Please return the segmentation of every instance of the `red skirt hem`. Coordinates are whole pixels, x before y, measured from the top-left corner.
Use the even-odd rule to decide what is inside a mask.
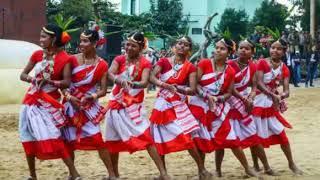
[[[168,154],[173,152],[177,152],[191,149],[195,147],[195,145],[191,138],[191,135],[189,134],[180,134],[174,139],[170,141],[162,143],[155,143],[155,145],[159,154],[162,155]]]
[[[102,138],[102,134],[100,132],[98,133],[88,137],[80,138],[80,140],[79,142],[75,140],[67,143],[69,149],[72,150],[97,150],[104,149],[106,145],[105,144]]]
[[[240,141],[240,142],[242,149],[249,148],[247,147],[252,147],[257,145],[260,144],[260,139],[256,133],[255,135],[253,135],[244,139],[245,140]]]
[[[136,137],[131,137],[129,140],[125,141],[117,140],[119,141],[106,141],[105,143],[106,148],[112,153],[126,152],[133,153],[137,151],[145,150],[148,146],[153,145],[154,143],[151,136],[150,132],[150,128],[148,128],[144,133]]]
[[[196,147],[202,152],[206,153],[210,153],[214,151],[215,150],[215,146],[213,144],[211,140],[203,139],[202,139],[198,137],[194,138],[193,139],[193,140],[195,144]]]
[[[221,144],[216,143],[215,139],[213,139],[213,143],[216,148],[215,148],[216,150],[225,149],[231,149],[239,147],[241,147],[241,144],[240,139],[233,140],[229,140],[227,139]]]
[[[50,139],[48,140],[34,141],[22,142],[23,147],[25,152],[27,156],[34,156],[41,160],[58,159],[60,158],[65,159],[69,157],[70,157],[67,146],[65,145],[63,140],[61,139]]]
[[[284,130],[279,134],[277,135],[271,135],[270,137],[266,138],[261,138],[260,136],[260,141],[263,146],[263,147],[268,148],[273,145],[282,144],[282,145],[287,144],[289,144],[289,141],[287,136]]]

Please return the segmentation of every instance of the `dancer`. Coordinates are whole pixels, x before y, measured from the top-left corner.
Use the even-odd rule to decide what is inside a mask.
[[[200,157],[198,151],[193,142],[191,137],[191,133],[199,129],[199,125],[195,118],[190,111],[187,102],[187,95],[193,95],[196,89],[196,68],[187,59],[192,49],[192,40],[188,37],[183,37],[178,39],[173,47],[174,55],[173,57],[160,59],[157,63],[151,74],[150,81],[161,88],[159,92],[150,118],[152,134],[158,151],[162,158],[163,165],[165,162],[165,155],[169,153],[186,150],[188,150],[193,159],[196,161],[198,168],[200,179],[205,179],[211,176],[211,175],[205,168],[203,160]],[[161,75],[159,79],[157,78],[158,74]]]
[[[142,56],[142,51],[145,47],[145,39],[143,34],[139,32],[129,34],[125,47],[126,54],[115,58],[108,72],[109,79],[115,83],[112,89],[108,106],[109,109],[106,116],[106,131],[105,138],[108,150],[112,153],[111,158],[116,177],[119,177],[118,164],[119,152],[128,152],[132,153],[138,151],[147,149],[148,153],[155,163],[160,173],[159,179],[169,179],[168,175],[154,145],[150,132],[149,122],[146,116],[146,112],[143,105],[144,97],[144,88],[146,88],[148,84],[151,65],[149,61]]]
[[[107,89],[107,73],[108,67],[107,63],[96,54],[96,45],[99,39],[98,32],[93,30],[85,30],[80,36],[80,54],[77,54],[73,57],[71,62],[73,67],[72,74],[72,81],[70,86],[71,87],[65,90],[66,102],[64,103],[65,113],[69,121],[68,125],[62,129],[64,139],[67,141],[70,148],[72,158],[74,161],[74,150],[97,150],[101,159],[107,168],[109,175],[109,179],[114,179],[116,178],[113,170],[109,152],[107,150],[101,135],[99,123],[104,117],[106,110],[99,104],[98,99],[106,95]]]
[[[264,147],[268,147],[272,145],[279,144],[287,159],[289,164],[289,168],[296,174],[302,174],[302,172],[296,165],[293,160],[290,144],[285,132],[285,127],[292,128],[292,127],[279,112],[284,112],[287,108],[284,99],[289,98],[289,77],[290,75],[288,67],[282,63],[281,59],[285,54],[287,48],[287,44],[284,40],[280,39],[272,43],[270,50],[270,58],[259,60],[257,67],[257,78],[258,90],[257,95],[254,101],[252,113],[254,121],[255,121],[258,135]],[[281,84],[283,87],[282,92],[277,89]],[[258,165],[258,162],[254,163]]]
[[[42,28],[40,35],[40,44],[43,49],[33,53],[28,64],[26,66],[20,76],[21,80],[32,84],[31,85],[23,101],[19,119],[19,131],[21,140],[25,151],[30,173],[29,180],[36,180],[37,178],[35,166],[35,157],[42,160],[62,158],[69,170],[72,179],[81,179],[76,169],[61,136],[60,128],[64,126],[67,122],[65,117],[62,111],[63,105],[59,103],[60,95],[58,90],[69,87],[71,75],[71,69],[69,61],[70,57],[62,48],[71,38],[59,27],[55,25],[47,25]],[[34,77],[28,75],[33,68],[35,72]]]
[[[265,173],[269,175],[277,175],[270,167],[265,154],[263,147],[260,142],[257,134],[255,122],[253,120],[251,115],[251,111],[253,107],[253,101],[255,97],[257,88],[256,77],[256,65],[252,58],[255,52],[255,45],[250,40],[246,39],[239,43],[238,54],[239,58],[233,61],[228,61],[228,63],[236,72],[234,85],[233,94],[228,101],[231,106],[230,115],[230,121],[235,132],[234,136],[239,142],[239,146],[244,149],[245,148],[250,147],[251,152],[259,157],[259,159],[263,162],[264,168]],[[254,164],[255,170],[258,171],[260,170],[257,164]]]

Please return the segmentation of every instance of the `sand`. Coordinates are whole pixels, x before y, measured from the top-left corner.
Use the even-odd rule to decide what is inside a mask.
[[[287,131],[293,151],[295,161],[304,172],[304,176],[294,176],[288,168],[287,162],[279,146],[274,146],[266,150],[269,161],[272,167],[282,175],[275,178],[263,175],[264,179],[276,180],[307,179],[320,179],[320,144],[319,140],[320,134],[318,122],[320,118],[319,108],[320,104],[320,88],[300,88],[298,89],[293,89],[289,101],[289,110],[285,113],[285,117],[291,122],[294,128]],[[22,146],[19,141],[18,130],[18,119],[19,105],[0,105],[0,179],[6,179],[11,180],[18,179],[22,179],[28,175],[27,163],[26,163]],[[119,167],[122,179],[151,179],[158,174],[154,164],[149,157],[146,151],[134,153],[133,155],[126,153],[121,154]],[[187,152],[180,152],[171,154],[167,156],[167,165],[169,172],[173,179],[186,180],[195,178],[197,174],[197,169],[195,164]],[[95,179],[101,179],[106,175],[106,171],[96,152],[92,152],[76,151],[76,166],[84,179],[94,180]],[[37,161],[37,171],[39,179],[66,179],[67,175],[67,170],[61,160]],[[223,164],[223,179],[242,179],[246,178],[239,163],[228,149]],[[214,153],[207,155],[206,166],[210,171],[214,171]],[[147,95],[147,106],[148,110],[152,109],[155,93],[151,93]],[[245,150],[250,164],[252,164],[251,157],[248,150]]]

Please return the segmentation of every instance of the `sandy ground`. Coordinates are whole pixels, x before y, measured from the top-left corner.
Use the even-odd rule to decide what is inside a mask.
[[[269,161],[272,167],[282,175],[274,178],[263,175],[264,179],[280,180],[303,179],[320,179],[320,144],[319,140],[320,134],[318,120],[320,120],[319,105],[320,107],[320,88],[300,88],[298,89],[293,89],[289,101],[289,110],[285,113],[285,117],[291,122],[294,128],[287,131],[293,151],[294,157],[298,165],[304,172],[304,176],[294,176],[288,168],[286,160],[278,145],[266,150]],[[18,119],[19,105],[0,105],[0,179],[12,180],[17,179],[22,179],[28,175],[27,165],[22,147],[19,141],[18,130]],[[153,179],[158,173],[153,163],[146,152],[137,152],[132,155],[125,153],[121,154],[120,161],[120,168],[121,177],[125,179]],[[169,172],[173,179],[186,180],[195,178],[197,174],[197,169],[195,164],[187,152],[180,152],[171,154],[167,156],[167,165]],[[83,178],[92,180],[97,179],[101,179],[106,175],[106,171],[96,152],[90,152],[78,151],[76,154],[76,165]],[[66,179],[67,175],[67,171],[61,160],[52,160],[48,161],[37,161],[37,171],[39,179]],[[229,150],[227,150],[223,164],[223,173],[224,177],[219,179],[245,179],[244,173],[238,162]],[[214,171],[214,153],[207,155],[206,166],[210,171]],[[147,101],[146,105],[149,110],[152,109],[155,93],[151,93],[147,95]],[[246,150],[247,157],[251,165],[251,157],[248,150]]]

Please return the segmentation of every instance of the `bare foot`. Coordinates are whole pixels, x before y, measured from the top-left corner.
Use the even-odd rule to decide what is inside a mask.
[[[216,176],[218,177],[222,177],[222,172],[220,170],[216,170]]]
[[[201,171],[203,172],[199,172],[199,180],[211,180],[213,175],[209,172],[206,170]]]
[[[121,179],[114,176],[112,177],[105,177],[101,180],[119,180]]]
[[[253,177],[259,177],[259,174],[254,170],[255,169],[249,168],[245,170],[245,172],[248,176]]]
[[[161,175],[158,177],[154,178],[154,180],[171,180],[170,176],[168,175]]]
[[[272,171],[274,170],[270,168],[270,169],[264,171],[264,173],[270,176],[279,176],[279,173],[278,173],[274,171]]]
[[[289,165],[289,167],[292,171],[294,174],[298,175],[302,175],[303,173],[303,171],[298,168],[294,163],[293,165]]]
[[[253,167],[256,172],[259,172],[263,170],[263,169],[258,166],[255,166]]]
[[[30,176],[25,179],[27,180],[37,180],[37,178],[35,177]]]

